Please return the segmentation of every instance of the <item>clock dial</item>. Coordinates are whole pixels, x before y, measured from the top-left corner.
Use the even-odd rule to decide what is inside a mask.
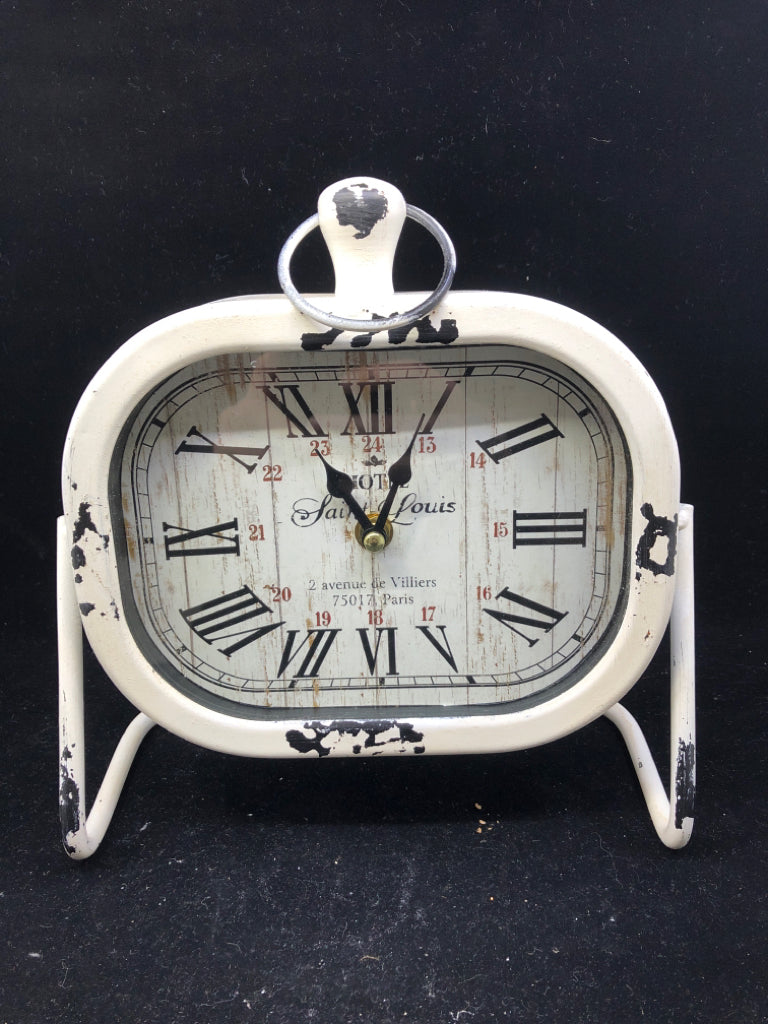
[[[629,572],[627,510],[630,506],[631,468],[620,428],[610,409],[585,380],[550,358],[505,345],[457,346],[289,354],[257,352],[200,361],[171,376],[138,407],[113,462],[111,491],[117,536],[124,607],[141,648],[170,683],[199,702],[234,715],[260,717],[320,709],[395,709],[507,711],[549,699],[584,676],[619,626]]]

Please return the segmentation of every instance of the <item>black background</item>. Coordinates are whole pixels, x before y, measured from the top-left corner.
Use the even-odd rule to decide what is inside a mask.
[[[3,92],[0,150],[3,397],[3,848],[0,884],[0,1022],[79,1021],[430,1024],[547,1021],[749,1022],[766,1020],[765,582],[766,197],[768,188],[768,7],[763,0],[696,2],[350,2],[6,2],[0,10]],[[681,447],[684,499],[697,506],[699,797],[693,843],[675,854],[657,843],[621,740],[605,721],[545,748],[505,756],[270,763],[215,755],[158,732],[144,746],[103,847],[89,863],[71,864],[58,845],[54,537],[61,447],[75,403],[98,367],[130,334],[170,312],[230,294],[276,292],[276,253],[326,185],[350,174],[382,176],[447,226],[459,254],[456,287],[522,291],[570,305],[610,328],[639,356],[665,396]],[[89,660],[88,724],[91,795],[130,708]],[[667,674],[662,655],[626,701],[642,720],[661,763],[665,763]],[[440,272],[435,253],[414,229],[396,267],[399,288],[430,288]],[[332,279],[311,244],[296,264],[299,287],[327,291]]]

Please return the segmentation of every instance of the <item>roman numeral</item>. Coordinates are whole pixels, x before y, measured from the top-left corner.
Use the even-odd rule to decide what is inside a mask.
[[[564,436],[554,425],[544,413],[538,418],[521,426],[511,429],[485,441],[476,442],[490,457],[496,463],[514,454],[557,437]]]
[[[523,638],[530,646],[534,646],[541,637],[532,638],[516,626],[522,626],[541,631],[547,633],[564,618],[567,612],[559,612],[522,596],[514,593],[505,587],[497,596],[497,600],[502,598],[518,605],[525,610],[526,614],[517,614],[484,607],[483,611],[498,621],[504,626]]]
[[[231,458],[246,469],[248,473],[252,473],[257,467],[259,461],[269,449],[269,445],[263,448],[222,445],[214,442],[199,431],[196,426],[192,426],[187,434],[187,438],[196,438],[198,441],[182,441],[175,453],[177,455],[181,453],[201,453],[225,455]],[[245,455],[255,457],[257,461],[249,463],[240,457]]]
[[[351,384],[347,383],[341,384],[350,412],[350,416],[341,434],[346,435],[357,433],[369,435],[394,434],[392,423],[392,382],[385,382],[368,382],[358,386],[356,395]]]
[[[225,640],[236,638],[234,642],[218,650],[228,656],[266,635],[283,624],[282,622],[265,625],[254,629],[249,627],[242,628],[243,624],[262,615],[272,613],[272,609],[246,586],[241,589],[180,611],[182,617],[195,634],[207,643],[213,645]]]
[[[166,558],[214,555],[239,554],[239,539],[237,518],[229,522],[194,530],[162,522],[163,530],[166,535],[164,539]],[[210,544],[197,544],[193,542],[206,540],[214,542]],[[175,535],[168,535],[169,530],[178,531]],[[235,531],[234,535],[227,535],[225,531]]]
[[[261,387],[265,397],[285,415],[287,423],[288,437],[327,437],[328,433],[323,430],[303,396],[298,385],[277,385],[275,390],[268,386]],[[294,432],[293,427],[297,427],[298,434]]]
[[[395,640],[396,627],[385,627],[375,629],[376,641],[372,650],[367,630],[359,627],[357,631],[360,637],[366,661],[370,672],[374,674],[383,633],[387,635],[386,644],[388,664],[386,675],[397,675],[396,661]]]
[[[453,380],[448,382],[434,409],[419,433],[426,435],[431,433],[434,427],[435,422],[446,404],[453,390],[459,382],[458,380]]]
[[[586,546],[586,508],[579,512],[559,512],[525,513],[513,511],[513,547],[540,545],[573,545]]]
[[[288,630],[288,636],[278,669],[277,675],[282,675],[288,667],[298,656],[301,651],[306,647],[305,655],[297,671],[291,673],[294,680],[303,677],[313,677],[319,674],[321,667],[333,644],[340,629],[319,629],[308,631],[304,640],[299,645],[295,643],[300,631],[296,630]]]
[[[428,626],[418,626],[416,627],[425,637],[451,667],[456,672],[458,671],[446,634],[446,627],[442,625],[434,627],[442,633],[442,643],[432,633],[432,627]]]

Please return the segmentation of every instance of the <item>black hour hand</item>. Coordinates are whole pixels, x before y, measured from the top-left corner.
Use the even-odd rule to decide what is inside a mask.
[[[367,531],[372,528],[372,524],[357,501],[352,495],[354,488],[354,482],[349,475],[331,466],[320,452],[314,452],[322,462],[326,471],[327,490],[330,496],[343,500],[363,530]]]

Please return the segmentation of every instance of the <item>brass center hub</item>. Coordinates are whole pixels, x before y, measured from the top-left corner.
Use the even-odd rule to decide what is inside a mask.
[[[392,538],[393,532],[391,523],[388,519],[381,529],[372,529],[364,531],[359,523],[355,528],[355,536],[357,541],[368,551],[373,553],[381,551],[388,545]],[[373,527],[378,518],[378,513],[374,512],[365,512]]]

